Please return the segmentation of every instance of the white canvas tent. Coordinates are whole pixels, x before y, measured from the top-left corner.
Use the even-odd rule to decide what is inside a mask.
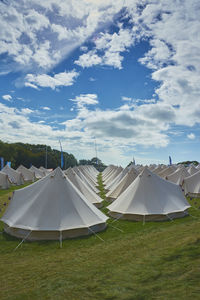
[[[76,187],[86,198],[87,200],[93,204],[98,208],[102,207],[102,205],[103,199],[98,196],[92,189],[90,189],[88,185],[83,181],[82,182],[81,178],[70,168],[65,171],[65,174],[67,177]]]
[[[106,228],[106,221],[108,218],[85,198],[79,191],[66,177],[60,168],[57,168],[54,172],[25,188],[15,191],[9,206],[1,220],[5,223],[4,229],[7,233],[20,238],[25,238],[29,240],[56,240],[87,235],[100,231]]]
[[[170,166],[164,169],[158,173],[156,174],[159,175],[161,177],[165,179],[166,177],[167,176],[175,172],[177,170],[172,166]]]
[[[105,181],[113,174],[114,174],[118,167],[113,165],[112,167],[111,165],[109,169],[107,173],[106,171],[106,173],[102,175],[102,180]]]
[[[8,189],[11,185],[11,183],[9,179],[8,175],[0,171],[0,189]]]
[[[17,168],[16,172],[17,171],[23,175],[24,181],[30,181],[34,182],[36,180],[35,173],[32,171],[28,169],[22,165],[21,165]]]
[[[192,197],[200,197],[200,171],[199,171],[194,174],[188,177],[184,178],[183,183],[183,188],[186,196],[187,195],[188,195]]]
[[[187,168],[188,173],[191,175],[192,175],[198,172],[198,170],[193,164],[188,167],[190,168]]]
[[[41,179],[42,177],[46,176],[46,173],[44,172],[40,169],[39,169],[32,165],[29,170],[33,171],[35,174],[35,176],[37,179]]]
[[[166,169],[166,166],[160,165],[158,165],[155,169],[154,168],[152,172],[155,174],[157,174],[161,172],[165,169]]]
[[[187,176],[191,176],[190,175],[184,166],[182,166],[178,168],[175,172],[170,174],[171,175],[166,176],[166,179],[178,185],[182,185],[183,183],[184,178],[189,177]]]
[[[118,185],[118,184],[122,179],[129,171],[129,170],[127,167],[121,171],[113,180],[110,184],[104,187],[105,190],[109,191],[113,190],[116,185]]]
[[[119,197],[128,187],[136,178],[138,176],[138,172],[134,169],[132,168],[121,180],[114,188],[114,189],[107,193],[106,196],[107,200],[112,202],[113,201]]]
[[[11,183],[16,185],[20,185],[24,184],[24,179],[21,173],[18,172],[13,169],[7,165],[1,170],[1,171],[6,174],[7,174]]]
[[[51,174],[50,173],[54,170],[50,169],[47,169],[42,166],[39,168],[39,169],[45,173],[45,175]]]
[[[158,221],[182,217],[188,213],[186,211],[190,206],[184,196],[180,187],[172,183],[168,182],[145,168],[142,172],[133,182],[112,204],[108,206],[109,213],[112,217],[132,220],[139,221],[139,220],[154,221],[152,220]]]
[[[73,171],[77,172],[76,173],[81,179],[83,181],[96,193],[97,193],[98,195],[99,191],[95,185],[87,179],[83,173],[76,167],[75,168],[74,166]]]
[[[119,174],[123,171],[123,168],[120,166],[119,168],[118,166],[116,170],[115,168],[115,171],[111,174],[110,175],[105,181],[104,179],[104,185],[108,186],[111,182],[112,184],[112,182],[118,175]]]

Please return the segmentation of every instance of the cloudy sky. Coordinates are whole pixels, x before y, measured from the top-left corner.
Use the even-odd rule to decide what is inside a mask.
[[[73,154],[79,159],[90,159],[95,156],[94,142],[96,137],[98,156],[104,162],[125,166],[135,157],[137,163],[168,163],[168,156],[171,155],[173,162],[188,160],[199,160],[200,134],[200,8],[199,0],[69,0],[29,0],[23,1],[1,0],[0,5],[0,139],[7,142],[43,143],[59,150],[59,138],[64,150]]]

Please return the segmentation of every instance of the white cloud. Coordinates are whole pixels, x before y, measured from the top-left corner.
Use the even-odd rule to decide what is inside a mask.
[[[76,0],[72,1],[50,0],[48,1],[28,0],[26,1],[15,1],[7,3],[2,1],[0,3],[0,9],[1,13],[0,20],[0,53],[4,53],[7,57],[9,62],[12,60],[14,64],[8,64],[5,58],[5,70],[2,72],[8,72],[13,67],[25,70],[40,70],[47,71],[58,63],[71,53],[71,51],[80,46],[100,28],[104,28],[108,26],[112,20],[115,14],[121,10],[123,1],[122,0],[100,1],[91,1],[87,0],[79,1]]]
[[[3,95],[2,98],[7,101],[11,101],[12,100],[12,96],[8,94],[7,95]]]
[[[130,97],[122,96],[122,101],[131,101],[133,99]]]
[[[159,84],[154,95],[158,101],[153,99],[134,99],[134,94],[121,99],[127,102],[120,107],[110,110],[94,109],[94,105],[98,104],[97,94],[82,94],[72,99],[78,111],[77,116],[65,122],[67,131],[58,131],[43,124],[39,127],[34,124],[38,137],[42,141],[42,134],[47,131],[47,140],[60,134],[69,139],[81,139],[81,146],[84,153],[91,153],[91,136],[95,134],[99,137],[101,149],[105,149],[110,158],[113,152],[120,157],[126,150],[137,145],[162,147],[167,145],[170,141],[169,137],[171,126],[180,125],[186,125],[191,127],[200,122],[200,87],[199,83],[200,71],[199,3],[195,0],[183,0],[179,6],[174,0],[167,1],[162,0],[144,1],[134,0],[109,0],[95,1],[91,0],[75,1],[43,1],[34,0],[23,2],[19,1],[11,2],[8,7],[1,2],[0,7],[1,14],[0,21],[0,50],[7,58],[2,69],[3,73],[9,72],[14,66],[14,70],[21,69],[25,72],[33,73],[26,76],[25,85],[37,89],[44,87],[54,88],[72,85],[79,74],[75,70],[61,73],[51,76],[45,73],[73,51],[76,47],[85,52],[74,62],[83,68],[95,66],[109,66],[119,69],[123,69],[124,52],[129,50],[134,44],[144,40],[149,42],[149,50],[138,61],[151,70],[153,80]],[[20,117],[24,121],[28,129],[32,124],[27,117],[14,108],[9,108],[5,108],[3,121],[6,126],[3,135],[11,129],[21,126]],[[121,24],[114,23],[116,32],[109,31],[109,27],[115,16],[126,5],[125,17],[120,19]],[[19,131],[11,132],[11,138],[27,137],[29,133],[24,127]],[[195,138],[195,134],[191,133],[186,136],[190,139]],[[76,145],[75,141],[71,147],[76,152]],[[93,110],[88,110],[87,105],[93,105]],[[90,47],[83,47],[88,40]],[[6,63],[13,60],[13,64]],[[76,111],[73,106],[72,110]]]
[[[96,78],[91,77],[90,76],[89,81],[93,82],[97,80]]]
[[[23,84],[27,87],[29,87],[39,90],[39,89],[36,85],[29,82],[26,82]],[[27,76],[30,75],[32,74],[28,74]],[[27,78],[26,77],[26,79],[27,79]]]
[[[97,55],[95,51],[92,50],[87,53],[81,55],[78,60],[74,61],[74,63],[84,68],[87,67],[91,67],[95,65],[101,65],[102,63],[102,58]]]
[[[75,79],[78,77],[79,73],[74,70],[67,72],[63,72],[56,74],[53,76],[52,76],[45,74],[37,75],[31,74],[27,74],[25,80],[26,80],[25,85],[25,86],[29,86],[38,89],[38,87],[51,87],[49,88],[54,89],[57,87],[65,86],[69,86],[73,85]]]
[[[192,140],[194,140],[196,136],[195,135],[194,133],[191,133],[187,135],[188,138]]]
[[[150,40],[150,49],[139,61],[152,70],[152,78],[156,81],[160,83],[160,87],[156,91],[157,96],[167,105],[176,106],[176,116],[174,123],[178,125],[185,125],[192,126],[199,122],[200,110],[199,106],[200,90],[199,82],[200,72],[200,45],[199,28],[200,24],[199,13],[199,6],[195,0],[189,1],[182,1],[181,6],[177,5],[175,1],[154,1],[146,5],[144,9],[138,12],[132,10],[130,5],[128,9],[134,23],[134,28],[140,28],[142,35]]]
[[[45,107],[40,107],[44,110],[50,111],[52,109],[50,107],[44,106]]]
[[[88,51],[88,47],[84,46],[82,46],[81,45],[80,50],[84,52]]]
[[[127,51],[128,48],[134,44],[134,39],[132,33],[129,29],[124,29],[120,28],[118,33],[108,34],[110,33],[102,33],[97,37],[93,40],[94,46],[95,45],[94,49],[88,52],[81,55],[74,63],[84,68],[87,67],[91,67],[95,65],[106,65],[111,66],[115,68],[122,69],[122,62],[124,58],[120,53]]]
[[[75,99],[70,99],[70,101],[75,102],[77,106],[77,108],[82,108],[86,105],[94,105],[98,104],[98,98],[96,94],[82,94],[80,95],[75,97]]]
[[[22,110],[21,108],[21,112],[23,115],[27,115],[33,113],[34,111],[28,108],[23,108]]]

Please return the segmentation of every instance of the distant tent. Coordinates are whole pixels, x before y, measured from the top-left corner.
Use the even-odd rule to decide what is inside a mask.
[[[47,169],[41,166],[39,169],[45,173],[45,175],[51,174],[50,173],[54,170],[52,169]]]
[[[97,186],[97,181],[96,176],[91,175],[89,171],[87,170],[86,166],[79,166],[78,169],[82,172],[89,182],[95,186]]]
[[[45,172],[40,169],[39,169],[32,165],[30,169],[29,170],[33,171],[35,173],[35,177],[38,179],[40,179],[45,176],[46,176],[46,172]]]
[[[47,176],[32,184],[25,188],[15,191],[9,206],[2,219],[5,224],[4,229],[7,233],[20,238],[25,238],[28,240],[56,240],[87,235],[106,229],[106,221],[108,218],[85,198],[79,191],[66,177],[60,168],[58,168]]]
[[[198,172],[199,171],[193,164],[191,165],[187,168],[188,173],[191,175],[192,175]]]
[[[178,185],[182,185],[184,178],[189,177],[187,176],[191,176],[190,175],[184,166],[182,166],[178,168],[175,172],[170,174],[171,175],[166,176],[166,179]]]
[[[123,178],[129,171],[128,167],[127,167],[119,173],[110,184],[104,187],[105,190],[110,191],[114,189]]]
[[[83,181],[96,193],[98,194],[100,192],[95,185],[96,184],[94,184],[90,181],[86,177],[81,170],[78,169],[80,168],[75,167],[74,166],[73,171],[77,172],[76,173],[81,179]]]
[[[11,183],[9,179],[8,175],[0,171],[0,189],[8,189],[11,185]]]
[[[17,171],[23,175],[24,181],[30,181],[34,182],[36,180],[35,173],[32,171],[28,169],[22,165],[21,165],[17,168],[16,172]]]
[[[114,174],[114,173],[117,169],[118,167],[113,165],[112,164],[108,170],[108,172],[102,174],[102,178],[104,182],[105,181],[113,174]]]
[[[190,206],[184,196],[180,187],[163,179],[145,168],[142,172],[133,182],[112,204],[108,206],[109,212],[110,215],[115,218],[119,218],[133,220],[137,221],[141,220],[152,221],[158,221],[177,218],[185,216],[187,214],[187,210]]]
[[[175,172],[176,170],[172,165],[164,169],[158,173],[156,174],[165,179],[166,177],[167,176]]]
[[[103,206],[102,205],[103,199],[98,196],[84,181],[82,181],[80,177],[70,168],[64,172],[67,177],[76,187],[86,198],[86,199],[97,207],[99,208]]]
[[[188,177],[184,178],[183,183],[183,188],[186,196],[187,195],[188,195],[192,197],[200,197],[200,171],[199,171],[194,174]]]
[[[24,179],[22,174],[16,171],[7,165],[1,170],[1,171],[6,174],[7,174],[11,183],[16,185],[20,185],[24,184]]]
[[[117,170],[116,168],[112,174],[109,174],[111,175],[107,178],[106,179],[105,181],[104,179],[104,183],[107,187],[118,175],[119,174],[123,171],[123,168],[121,167],[117,167]]]
[[[153,169],[152,173],[153,171],[153,173],[158,175],[160,172],[167,168],[168,167],[163,165],[159,165],[154,169]]]
[[[106,167],[102,173],[102,177],[108,176],[106,175],[110,172],[111,172],[112,169],[116,167],[112,165],[108,165],[110,166]]]
[[[138,176],[138,172],[136,170],[132,169],[121,179],[121,180],[115,187],[115,188],[106,194],[106,197],[108,201],[113,201],[119,197],[128,187],[136,178]]]

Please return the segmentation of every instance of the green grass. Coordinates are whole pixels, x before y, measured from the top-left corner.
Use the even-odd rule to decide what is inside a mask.
[[[189,210],[191,216],[169,222],[150,222],[143,225],[142,222],[118,221],[109,220],[107,230],[98,234],[104,241],[99,240],[96,236],[63,241],[63,248],[59,249],[59,242],[24,242],[15,252],[14,249],[21,241],[4,233],[0,234],[0,299],[20,299],[54,299],[58,300],[62,299],[79,300],[89,299],[93,300],[104,299],[121,299],[125,300],[136,299],[171,299],[200,299],[200,220],[200,199],[193,199],[189,201],[195,208]],[[9,202],[10,191],[0,191],[0,200],[1,216],[5,208],[4,204]],[[105,199],[101,174],[98,179],[101,196]],[[0,222],[0,230],[3,231],[3,224]],[[106,200],[102,211],[106,211]]]

